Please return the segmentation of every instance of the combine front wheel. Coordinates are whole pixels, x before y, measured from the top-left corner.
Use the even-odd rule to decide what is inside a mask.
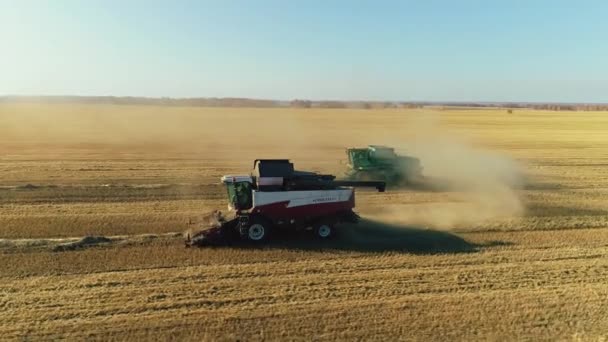
[[[251,225],[248,229],[248,238],[253,241],[258,241],[263,240],[266,234],[264,225],[259,224],[258,223]]]
[[[259,243],[267,240],[270,228],[270,224],[265,221],[260,219],[256,219],[251,222],[245,231],[242,232],[243,237],[252,242]]]

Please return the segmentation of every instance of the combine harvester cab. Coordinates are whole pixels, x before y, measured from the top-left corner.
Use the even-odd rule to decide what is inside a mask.
[[[377,145],[370,145],[365,148],[348,148],[346,151],[348,159],[347,169],[347,178],[354,180],[371,180],[384,181],[391,186],[408,185],[416,182],[422,180],[422,169],[419,158],[407,156],[401,156],[396,154],[394,148]]]
[[[237,238],[254,242],[266,241],[274,230],[311,230],[318,238],[325,239],[332,237],[335,233],[335,225],[342,222],[357,222],[358,216],[353,210],[355,206],[354,186],[372,187],[383,193],[385,189],[385,182],[345,181],[335,180],[335,176],[294,170],[293,164],[288,160],[255,160],[252,174],[248,176],[222,176],[222,183],[226,186],[229,203],[229,210],[236,216],[230,220],[219,219],[220,225],[187,237],[186,245],[222,244]]]

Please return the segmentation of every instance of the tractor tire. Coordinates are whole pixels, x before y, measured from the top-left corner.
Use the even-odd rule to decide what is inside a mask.
[[[246,240],[255,243],[262,243],[267,240],[271,229],[271,225],[268,221],[261,219],[255,219],[250,222],[248,226],[242,233],[242,237]]]
[[[333,224],[327,223],[320,223],[314,226],[314,234],[316,238],[324,240],[329,239],[335,236],[336,230]]]

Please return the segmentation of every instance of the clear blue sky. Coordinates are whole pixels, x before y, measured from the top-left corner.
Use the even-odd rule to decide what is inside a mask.
[[[608,102],[608,1],[490,1],[405,1],[229,1],[95,1],[91,0],[57,1],[0,0],[0,94],[156,96],[191,97],[229,96],[286,99],[298,98],[321,99]]]

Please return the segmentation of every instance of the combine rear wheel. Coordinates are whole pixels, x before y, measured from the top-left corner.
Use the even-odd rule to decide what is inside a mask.
[[[320,223],[314,227],[314,232],[316,237],[322,239],[328,239],[334,236],[335,232],[335,230],[334,226],[328,223]]]

